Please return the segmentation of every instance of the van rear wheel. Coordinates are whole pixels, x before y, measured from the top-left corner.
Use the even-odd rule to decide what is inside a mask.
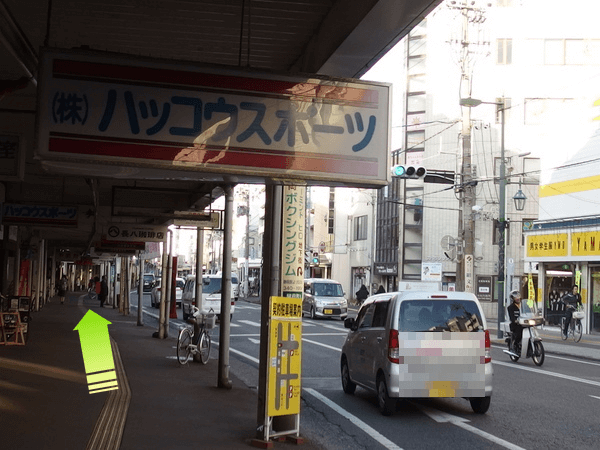
[[[488,411],[491,401],[491,397],[487,396],[488,397],[480,397],[470,398],[471,407],[475,413],[480,414],[484,414]]]
[[[343,390],[346,394],[354,394],[357,386],[350,378],[349,373],[349,369],[346,357],[344,356],[341,363],[341,378]]]
[[[386,383],[383,375],[380,375],[377,380],[377,394],[378,408],[382,415],[386,416],[390,416],[394,413],[396,403],[395,399],[390,398],[388,392]]]

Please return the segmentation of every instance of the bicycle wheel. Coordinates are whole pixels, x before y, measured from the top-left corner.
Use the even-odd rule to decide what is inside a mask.
[[[178,337],[177,346],[177,357],[178,361],[182,366],[188,362],[190,355],[190,345],[192,341],[192,335],[191,331],[187,328],[183,328],[180,332]]]
[[[207,364],[210,355],[211,345],[211,339],[209,334],[205,331],[203,331],[198,346],[200,358],[200,362],[203,364]]]
[[[560,323],[561,338],[562,340],[566,340],[568,337],[565,333],[565,322],[566,318],[564,317],[562,317]]]
[[[573,328],[573,338],[575,342],[579,342],[581,340],[582,334],[582,325],[580,320],[578,319],[574,319]]]

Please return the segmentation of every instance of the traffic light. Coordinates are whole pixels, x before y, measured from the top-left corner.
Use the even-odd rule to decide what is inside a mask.
[[[395,177],[407,179],[424,179],[427,173],[427,171],[424,167],[420,166],[402,165],[396,165],[392,167],[392,175]]]
[[[312,259],[312,263],[318,265],[320,261],[319,260],[319,253],[314,251]]]

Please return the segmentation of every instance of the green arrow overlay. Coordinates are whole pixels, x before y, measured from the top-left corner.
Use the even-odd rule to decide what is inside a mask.
[[[88,311],[73,330],[79,332],[79,334],[89,391],[90,394],[95,393],[118,389],[113,355],[108,330],[109,321],[89,309]]]

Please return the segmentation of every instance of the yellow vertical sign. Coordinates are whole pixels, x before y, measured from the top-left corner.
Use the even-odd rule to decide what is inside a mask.
[[[300,377],[301,371],[301,343],[302,321],[302,299],[290,297],[270,297],[269,343],[269,351],[267,377],[267,416],[274,416],[300,414],[301,381]]]
[[[533,300],[535,300],[535,291],[532,274],[530,272],[528,275],[528,299]]]

